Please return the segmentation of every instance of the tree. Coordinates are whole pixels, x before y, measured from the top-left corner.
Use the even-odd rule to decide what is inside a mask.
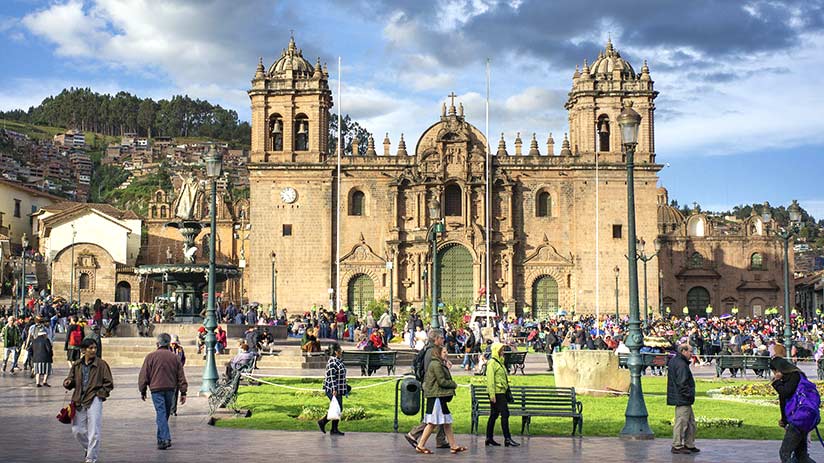
[[[358,141],[358,155],[364,155],[366,151],[369,138],[371,134],[357,122],[351,120],[351,118],[348,114],[342,117],[341,130],[342,136],[344,140],[343,155],[352,155],[352,142],[355,137]],[[330,115],[329,134],[329,153],[337,153],[338,117]]]
[[[138,108],[137,121],[139,127],[143,130],[147,137],[152,138],[152,129],[155,124],[158,108],[158,104],[148,98],[141,101]]]

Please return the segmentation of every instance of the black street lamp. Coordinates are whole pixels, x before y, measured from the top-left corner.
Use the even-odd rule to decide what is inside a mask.
[[[776,232],[776,236],[783,241],[784,261],[784,330],[783,337],[788,356],[791,356],[792,348],[791,310],[790,306],[789,283],[789,242],[793,235],[797,230],[797,225],[801,219],[801,213],[797,201],[793,200],[792,204],[788,209],[790,223],[788,228],[779,228]],[[762,212],[762,218],[765,223],[770,222],[772,217],[769,205],[765,201]]]
[[[15,318],[19,317],[24,313],[26,290],[27,283],[26,282],[26,272],[25,268],[26,262],[26,254],[29,243],[27,236],[24,232],[21,238],[22,249],[21,256],[21,279],[20,298],[15,314]]]
[[[390,320],[394,321],[393,304],[393,300],[394,292],[393,294],[394,287],[393,260],[386,260],[386,269],[389,274],[390,283],[389,288],[389,307]]]
[[[618,288],[620,268],[616,265],[614,269],[615,277],[615,306],[616,324],[618,324],[620,319],[619,310],[619,288]]]
[[[222,174],[223,153],[215,148],[213,143],[209,148],[205,156],[206,173],[211,183],[210,224],[209,264],[208,283],[208,301],[204,326],[207,332],[205,337],[206,357],[200,392],[206,394],[211,394],[217,384],[218,376],[215,359],[215,349],[216,341],[215,330],[217,326],[215,308],[216,276],[215,253],[217,202],[217,180]]]
[[[641,374],[643,367],[643,362],[640,352],[643,342],[643,337],[640,327],[638,289],[637,260],[629,257],[628,262],[629,286],[629,334],[625,343],[630,350],[627,364],[630,370],[631,376],[630,392],[625,415],[625,424],[619,437],[630,439],[653,439],[654,435],[648,423],[648,414],[642,391]],[[625,101],[623,109],[618,118],[623,146],[626,152],[627,177],[628,243],[628,256],[637,256],[634,187],[634,157],[638,136],[638,131],[642,116],[632,109],[632,101]]]
[[[640,249],[638,257],[643,263],[644,291],[644,319],[646,326],[649,326],[649,311],[647,285],[647,263],[657,256],[660,250],[660,241],[656,238],[654,241],[655,253],[649,256],[646,255],[644,247],[645,247],[645,240],[641,239],[639,243]]]
[[[272,253],[268,256],[272,258],[272,308],[269,312],[269,316],[274,317],[277,312],[278,308],[278,271],[275,266],[276,264],[277,256],[273,250]]]
[[[437,238],[445,232],[445,227],[441,220],[441,211],[440,202],[436,196],[437,192],[435,191],[428,205],[432,224],[429,229],[428,234],[428,240],[430,241],[432,249],[431,289],[432,318],[431,327],[434,329],[441,329],[438,314],[438,257]]]
[[[74,259],[74,249],[76,234],[75,224],[71,224],[72,234],[72,240],[70,256],[70,266],[71,270],[70,281],[70,299],[69,303],[71,308],[73,303],[74,291],[74,276],[75,272],[74,267],[75,264]]]

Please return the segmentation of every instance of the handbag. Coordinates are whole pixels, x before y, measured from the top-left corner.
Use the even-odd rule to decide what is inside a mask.
[[[505,392],[507,403],[513,403],[516,401],[515,400],[510,387],[508,386]]]
[[[62,408],[56,417],[58,421],[64,424],[71,424],[74,417],[76,413],[76,409],[74,403],[70,401],[66,407]]]

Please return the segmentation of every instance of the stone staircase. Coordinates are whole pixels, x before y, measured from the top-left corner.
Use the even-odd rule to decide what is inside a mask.
[[[112,337],[103,339],[103,358],[113,367],[141,367],[146,356],[156,349],[155,338],[137,337]],[[277,355],[268,355],[264,353],[258,363],[258,368],[299,369],[324,369],[326,365],[326,356],[304,356],[297,343],[283,343],[274,347],[275,351],[279,351]],[[195,340],[182,339],[181,343],[186,351],[186,366],[203,367],[205,360],[202,354],[198,355]],[[236,352],[236,348],[231,341],[227,354],[220,354],[216,358],[219,371],[222,371],[223,365],[230,360]],[[65,359],[65,353],[62,340],[58,338],[55,342],[55,359]]]

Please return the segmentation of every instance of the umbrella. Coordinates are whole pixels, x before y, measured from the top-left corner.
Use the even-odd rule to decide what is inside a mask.
[[[720,319],[723,320],[725,320],[733,317],[732,316],[731,314],[724,313],[726,314],[721,315]]]
[[[568,314],[567,313],[565,310],[559,310],[558,313],[558,315],[564,316]]]

